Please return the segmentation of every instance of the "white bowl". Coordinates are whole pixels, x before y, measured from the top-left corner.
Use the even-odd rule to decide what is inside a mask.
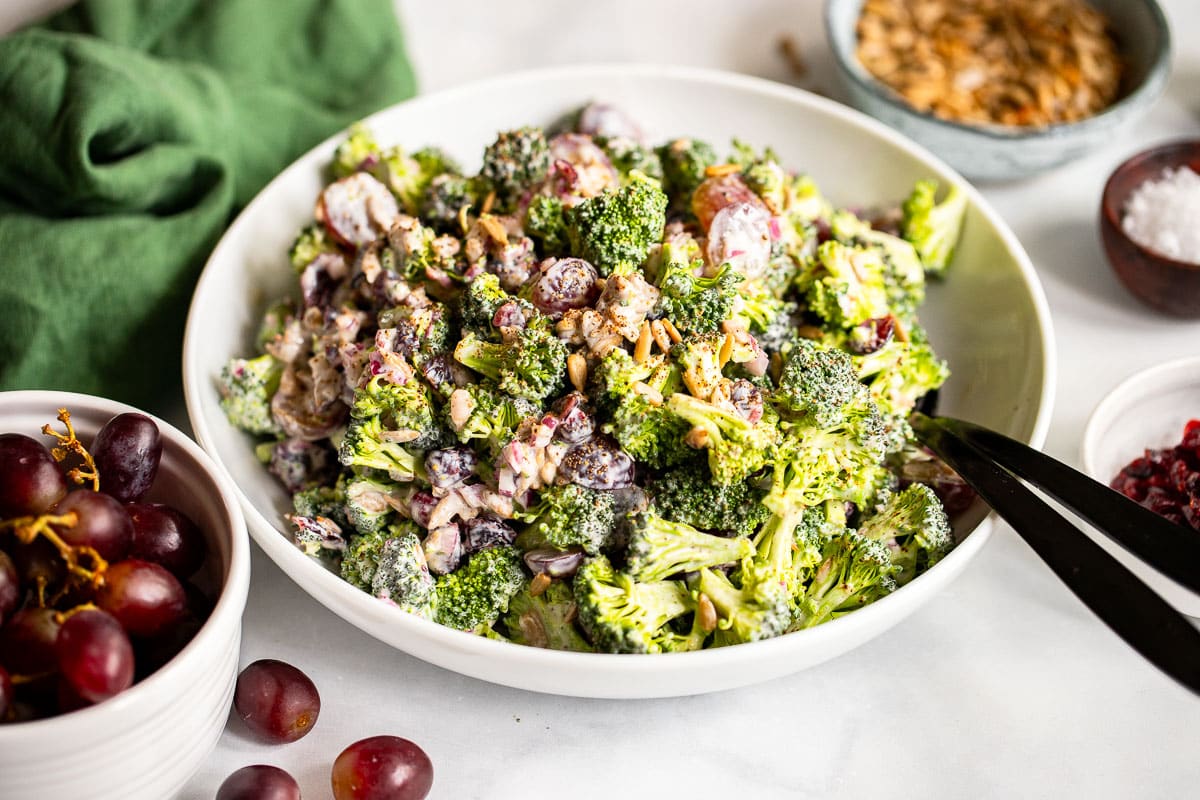
[[[214,251],[193,297],[185,338],[184,379],[189,416],[200,443],[230,472],[242,495],[252,535],[269,556],[304,589],[340,616],[379,639],[427,661],[481,679],[535,691],[591,697],[660,697],[715,691],[769,679],[830,659],[883,632],[937,593],[980,551],[990,532],[982,505],[966,515],[961,531],[974,531],[939,565],[898,592],[827,625],[764,642],[684,654],[641,656],[565,653],[515,646],[458,632],[391,608],[342,581],[293,547],[281,515],[290,508],[288,495],[255,458],[251,440],[228,425],[219,407],[215,379],[226,359],[250,352],[260,314],[268,302],[293,290],[294,278],[285,253],[300,226],[309,221],[339,135],[318,146],[278,176],[241,214]],[[634,65],[566,68],[505,77],[425,96],[380,112],[366,120],[382,142],[409,146],[440,145],[473,169],[497,131],[527,124],[547,124],[591,98],[614,102],[632,114],[653,141],[688,134],[725,146],[734,135],[757,146],[774,145],[785,165],[808,170],[836,203],[859,205],[903,199],[916,179],[929,176],[961,184],[961,179],[928,153],[867,117],[820,97],[763,80],[711,71]],[[933,340],[957,372],[942,392],[942,408],[1038,445],[1045,436],[1054,381],[1052,333],[1044,296],[1031,264],[1014,237],[973,188],[962,185],[970,200],[965,236],[949,281],[932,288],[924,317]]]
[[[1142,455],[1144,450],[1172,447],[1180,442],[1186,421],[1200,417],[1200,357],[1188,357],[1155,366],[1132,375],[1103,398],[1092,413],[1085,429],[1081,447],[1081,461],[1085,471],[1095,479],[1107,484],[1129,463]],[[1095,540],[1183,614],[1200,618],[1200,596],[1138,560],[1097,532],[1089,531]]]
[[[237,671],[241,624],[249,583],[249,556],[243,517],[234,490],[215,464],[188,436],[156,417],[163,441],[162,461],[149,499],[174,505],[194,520],[205,534],[210,552],[202,575],[221,590],[212,614],[191,642],[169,663],[116,697],[97,705],[57,717],[0,726],[0,797],[15,800],[158,800],[175,796],[208,755],[222,733],[228,716]],[[0,432],[23,432],[36,438],[43,423],[55,423],[57,408],[66,407],[80,436],[86,443],[112,415],[138,410],[107,399],[56,391],[0,392]]]

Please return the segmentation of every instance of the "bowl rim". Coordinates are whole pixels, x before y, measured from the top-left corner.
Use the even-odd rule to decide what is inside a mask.
[[[1120,199],[1119,209],[1114,185],[1119,178],[1145,161],[1166,152],[1190,147],[1200,158],[1200,138],[1192,137],[1181,137],[1168,140],[1134,153],[1121,162],[1109,175],[1102,190],[1100,203],[1101,215],[1107,226],[1122,240],[1131,244],[1142,257],[1169,267],[1191,272],[1200,271],[1200,262],[1190,262],[1182,261],[1161,253],[1137,241],[1126,233],[1121,220],[1124,205],[1128,199],[1128,195]],[[1106,256],[1113,261],[1106,245]]]
[[[1142,81],[1113,103],[1096,114],[1078,121],[1061,123],[1025,130],[1015,126],[973,125],[947,120],[913,108],[898,94],[865,71],[855,56],[844,48],[830,10],[835,5],[853,1],[861,4],[863,0],[825,0],[823,17],[827,40],[839,72],[858,87],[910,118],[953,131],[980,136],[998,142],[1023,142],[1056,138],[1071,133],[1106,129],[1112,119],[1122,115],[1144,101],[1151,101],[1164,93],[1170,72],[1173,42],[1169,24],[1161,7],[1156,0],[1140,0],[1150,13],[1154,24],[1154,32],[1159,41],[1155,56]]]
[[[183,371],[186,406],[197,439],[231,480],[246,512],[250,534],[274,562],[278,553],[287,552],[288,568],[275,564],[314,599],[354,625],[350,612],[361,619],[384,620],[402,634],[408,630],[443,649],[484,659],[501,658],[527,669],[587,669],[602,664],[606,676],[617,678],[737,664],[807,643],[819,648],[824,640],[851,634],[854,627],[871,629],[878,617],[914,596],[903,591],[920,583],[921,577],[894,593],[832,623],[761,641],[691,652],[653,655],[567,652],[510,644],[459,631],[390,607],[349,584],[301,552],[249,500],[224,466],[203,412],[202,393],[211,390],[213,377],[201,371],[200,360],[205,335],[199,328],[198,304],[215,280],[212,265],[223,258],[230,239],[223,237],[211,254],[198,281],[188,313],[183,352]],[[1035,447],[1044,443],[1052,414],[1057,375],[1057,354],[1048,302],[1034,266],[1013,232],[973,185],[928,150],[882,122],[836,101],[775,81],[722,70],[650,63],[598,63],[568,65],[509,73],[422,95],[380,110],[362,120],[369,126],[401,107],[414,108],[485,92],[510,93],[517,89],[534,90],[541,81],[616,79],[647,81],[670,80],[698,83],[788,102],[867,131],[883,143],[915,157],[943,179],[954,182],[966,194],[973,209],[993,229],[1012,258],[1031,300],[1042,358],[1042,379],[1029,440]],[[312,169],[307,163],[345,136],[341,130],[304,153],[272,179],[240,213],[245,216],[265,204],[267,195],[298,171]],[[952,568],[960,569],[984,547],[995,515],[990,514],[938,565],[948,577]],[[336,607],[322,598],[323,584],[339,598]],[[313,580],[317,588],[302,584]]]
[[[246,524],[239,497],[225,471],[198,443],[174,426],[154,414],[118,401],[87,394],[55,390],[17,390],[0,393],[0,416],[4,413],[3,405],[10,403],[46,404],[50,408],[87,409],[114,416],[121,413],[134,412],[150,417],[160,429],[165,446],[181,449],[186,456],[200,465],[217,487],[224,522],[229,529],[231,542],[228,568],[212,611],[199,630],[178,654],[157,670],[126,690],[103,702],[57,716],[0,726],[0,746],[33,734],[45,737],[69,732],[71,725],[92,725],[109,715],[123,715],[154,694],[171,679],[169,673],[185,659],[195,659],[200,652],[212,652],[220,643],[218,630],[240,625],[248,593],[250,570],[250,555],[246,532]]]

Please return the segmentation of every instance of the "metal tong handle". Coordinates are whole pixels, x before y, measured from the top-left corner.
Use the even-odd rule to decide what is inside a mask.
[[[1012,526],[1073,593],[1120,637],[1156,667],[1200,696],[1200,631],[1116,560],[982,451],[955,432],[953,422],[914,413],[911,424],[919,439],[960,475],[998,513]]]

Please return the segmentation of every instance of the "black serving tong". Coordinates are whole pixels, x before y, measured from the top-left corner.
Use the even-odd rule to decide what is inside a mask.
[[[1083,603],[1133,648],[1169,676],[1200,696],[1200,631],[1131,572],[1022,483],[1026,479],[1141,559],[1194,591],[1200,591],[1200,535],[1162,519],[1131,500],[1048,456],[1002,435],[967,422],[917,413],[910,420],[918,438],[958,473],[1019,534]]]

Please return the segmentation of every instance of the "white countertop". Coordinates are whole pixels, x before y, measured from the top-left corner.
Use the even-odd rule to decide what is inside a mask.
[[[654,701],[598,701],[546,696],[494,686],[441,670],[398,652],[347,625],[299,589],[254,546],[253,583],[245,616],[242,664],[267,656],[288,661],[307,671],[321,691],[324,708],[313,734],[295,744],[275,748],[252,742],[232,723],[211,757],[181,795],[186,800],[211,800],[225,775],[249,763],[275,763],[297,776],[307,800],[328,797],[330,764],[342,748],[358,738],[385,733],[409,737],[426,749],[435,764],[434,800],[647,797],[671,798],[914,797],[1179,798],[1200,795],[1200,702],[1145,663],[1091,615],[1009,529],[1002,524],[983,552],[945,594],[869,644],[828,663],[770,683],[715,695]],[[1046,448],[1053,456],[1078,464],[1078,445],[1088,414],[1103,395],[1129,374],[1154,363],[1197,352],[1200,324],[1159,317],[1128,296],[1107,267],[1096,232],[1098,198],[1106,176],[1125,156],[1161,140],[1200,133],[1200,48],[1183,33],[1200,30],[1200,2],[1164,0],[1175,35],[1175,70],[1165,97],[1129,136],[1086,159],[1029,182],[982,188],[1028,250],[1044,284],[1056,327],[1059,366],[1057,403]],[[804,84],[837,96],[816,0],[567,3],[527,0],[488,4],[463,0],[397,0],[424,92],[503,72],[571,62],[646,61],[700,64],[789,81],[789,70],[774,47],[780,33],[794,35],[811,72]]]

